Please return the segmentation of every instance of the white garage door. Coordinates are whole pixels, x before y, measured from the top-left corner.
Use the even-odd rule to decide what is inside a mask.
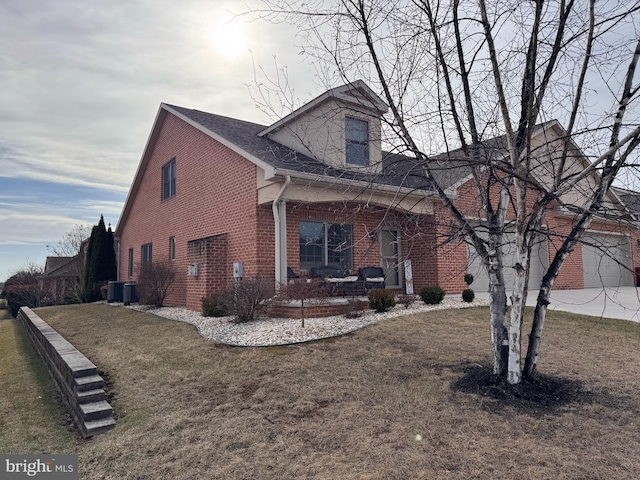
[[[594,288],[625,286],[634,286],[633,275],[628,269],[631,265],[630,245],[627,237],[620,235],[610,235],[590,233],[583,236],[582,243],[583,271],[585,288]]]
[[[544,274],[548,265],[548,251],[546,239],[541,237],[539,241],[534,244],[531,255],[531,262],[529,284],[529,289],[538,289]],[[488,291],[489,285],[489,279],[480,257],[473,246],[468,246],[468,272],[474,275],[474,281],[471,287],[476,291],[481,292]],[[504,246],[503,251],[504,277],[507,290],[512,289],[515,277],[515,246],[514,242],[515,234],[510,233],[506,235],[508,243]]]

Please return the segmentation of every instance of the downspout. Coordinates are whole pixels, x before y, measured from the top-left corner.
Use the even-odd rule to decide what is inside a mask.
[[[286,189],[291,182],[291,177],[287,174],[285,181],[273,202],[272,207],[274,219],[275,235],[275,274],[276,288],[278,288],[281,283],[284,283],[283,279],[282,258],[282,243],[281,220],[279,209],[279,206],[282,201],[282,197]],[[286,270],[284,273],[286,281]]]

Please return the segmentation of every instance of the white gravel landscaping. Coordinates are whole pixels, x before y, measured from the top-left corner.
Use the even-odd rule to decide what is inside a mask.
[[[343,315],[330,317],[305,319],[305,327],[301,327],[301,319],[265,317],[248,323],[233,323],[233,317],[204,317],[198,312],[188,310],[183,307],[173,307],[151,308],[139,305],[132,305],[125,308],[130,308],[173,320],[185,322],[194,325],[202,336],[207,339],[232,346],[262,347],[293,344],[338,336],[354,331],[383,320],[416,313],[438,310],[484,306],[488,305],[487,300],[477,299],[470,303],[465,303],[459,297],[446,297],[440,305],[427,305],[420,301],[415,301],[407,308],[403,305],[398,305],[386,313],[376,313],[370,310],[357,318],[347,318]]]

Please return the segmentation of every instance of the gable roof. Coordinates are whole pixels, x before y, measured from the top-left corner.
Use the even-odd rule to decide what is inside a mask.
[[[626,206],[630,213],[634,214],[636,217],[640,215],[640,193],[633,191],[617,187],[613,187],[612,190],[620,199],[622,203]]]
[[[258,165],[266,169],[272,169],[272,175],[279,174],[287,174],[294,175],[299,174],[330,178],[336,181],[358,181],[385,186],[400,187],[404,185],[402,176],[390,171],[379,173],[367,173],[358,171],[338,169],[258,134],[264,129],[263,125],[200,111],[172,105],[165,105],[170,109],[189,121],[192,125],[196,125],[215,135],[218,140],[222,139],[237,147],[239,153],[260,160]]]
[[[59,257],[47,256],[45,264],[45,270],[41,277],[49,277],[70,276],[75,275],[73,269],[75,262],[79,261],[79,256],[69,257]]]
[[[326,101],[333,98],[372,111],[378,115],[383,115],[388,111],[389,106],[377,96],[365,82],[361,80],[357,80],[353,82],[333,88],[325,92],[259,132],[258,136],[265,136],[271,132],[280,128],[296,119]],[[353,95],[352,92],[357,92],[358,96]]]
[[[408,185],[405,175],[389,170],[376,173],[339,169],[328,165],[272,140],[260,134],[267,126],[255,123],[178,106],[162,103],[159,109],[123,209],[115,234],[118,238],[131,207],[133,199],[138,191],[144,172],[152,154],[154,145],[160,133],[163,122],[167,115],[173,115],[229,148],[265,171],[265,178],[270,179],[277,175],[294,177],[367,188],[371,188],[396,193],[413,193],[417,190],[424,190],[421,194],[426,196],[435,194],[427,185]]]

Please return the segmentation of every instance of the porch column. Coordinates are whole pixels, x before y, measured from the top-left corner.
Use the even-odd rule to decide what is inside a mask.
[[[287,223],[286,200],[281,199],[278,206],[280,223],[279,221],[279,231],[280,240],[279,245],[280,251],[279,258],[280,266],[279,264],[280,276],[279,283],[286,283],[288,279],[287,274],[287,267],[288,263],[287,258]]]
[[[290,176],[287,176],[278,194],[274,200],[272,206],[274,219],[275,261],[275,273],[276,289],[281,284],[287,281],[287,243],[286,220],[286,200],[282,198],[287,187],[291,182]]]

